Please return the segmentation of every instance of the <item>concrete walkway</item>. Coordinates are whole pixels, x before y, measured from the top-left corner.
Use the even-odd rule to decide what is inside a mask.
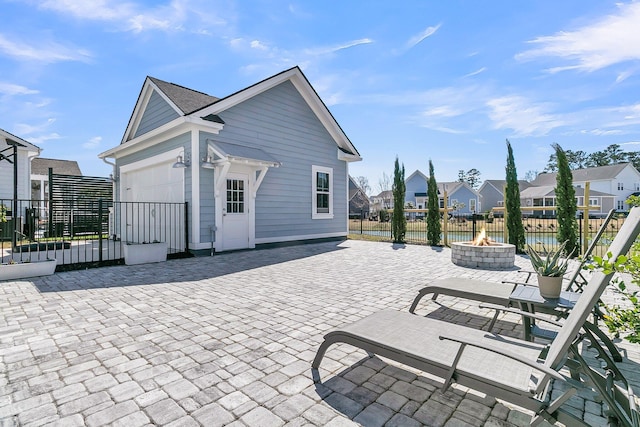
[[[457,276],[496,281],[519,279],[517,271],[473,270],[452,265],[448,249],[357,241],[345,241],[233,253],[137,266],[121,266],[61,273],[47,277],[0,283],[0,426],[80,425],[261,426],[516,426],[527,425],[531,415],[459,386],[441,394],[437,379],[344,345],[332,347],[323,361],[323,384],[313,385],[310,364],[325,333],[335,327],[383,309],[407,310],[419,288],[432,279]],[[426,300],[420,307],[421,314],[478,327],[487,325],[493,313],[479,308],[471,301],[442,297],[436,303]],[[605,424],[601,406],[588,395],[575,398],[570,405],[594,426]],[[621,366],[629,373],[638,372],[639,346],[624,344],[626,360]],[[520,337],[519,316],[502,316],[498,330]],[[529,267],[527,259],[516,256],[516,266]]]

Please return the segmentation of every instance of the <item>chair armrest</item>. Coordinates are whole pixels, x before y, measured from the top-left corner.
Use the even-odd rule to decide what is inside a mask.
[[[548,318],[544,316],[538,314],[525,311],[512,307],[508,307],[487,303],[483,303],[479,304],[480,308],[492,309],[498,311],[508,312],[535,319],[541,321],[546,322],[555,326],[562,327],[562,323]]]
[[[468,345],[479,348],[499,354],[533,368],[555,379],[566,382],[570,379],[569,378],[535,360],[527,359],[516,353],[499,347],[490,345],[486,342],[469,338],[444,334],[439,336],[439,340],[447,340],[460,343],[464,346]],[[451,368],[455,369],[455,365]]]

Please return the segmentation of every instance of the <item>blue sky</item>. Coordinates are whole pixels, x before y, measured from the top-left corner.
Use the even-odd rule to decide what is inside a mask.
[[[405,165],[407,176],[417,169],[428,172],[428,159],[432,159],[438,181],[456,180],[459,170],[479,169],[482,179],[503,179],[506,156],[505,138],[511,141],[520,178],[529,170],[543,170],[556,141],[565,149],[593,152],[618,143],[627,151],[640,151],[640,3],[602,0],[445,1],[239,1],[181,0],[168,1],[0,0],[0,16],[4,17],[0,32],[0,127],[43,148],[42,157],[78,160],[84,175],[107,176],[112,170],[96,155],[119,144],[146,75],[222,97],[293,66],[300,66],[364,159],[350,165],[352,176],[366,176],[375,194],[382,174],[392,175],[395,156]]]

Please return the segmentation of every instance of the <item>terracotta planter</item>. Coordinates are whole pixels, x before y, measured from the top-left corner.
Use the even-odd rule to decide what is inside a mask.
[[[167,242],[157,242],[155,243],[128,243],[124,245],[124,256],[126,265],[133,265],[166,261],[167,255]]]
[[[0,265],[0,280],[12,280],[32,277],[49,275],[54,274],[57,262],[54,258],[42,261],[26,262],[11,264],[4,264]]]
[[[538,275],[538,284],[540,295],[545,298],[559,298],[562,288],[563,276],[557,277],[544,276]]]

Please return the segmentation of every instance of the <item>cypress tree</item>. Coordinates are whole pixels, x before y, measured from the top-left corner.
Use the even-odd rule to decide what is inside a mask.
[[[515,245],[517,253],[523,253],[525,246],[525,235],[522,220],[520,194],[516,168],[512,148],[510,142],[506,141],[508,153],[506,169],[505,207],[507,218],[508,243]]]
[[[555,192],[556,197],[558,230],[557,233],[557,239],[559,243],[566,241],[568,242],[565,248],[566,254],[577,253],[579,248],[578,243],[576,214],[577,212],[577,204],[575,196],[575,190],[572,183],[572,174],[565,151],[557,143],[552,145],[555,150],[558,168]]]
[[[405,180],[405,169],[403,164],[400,169],[399,159],[396,157],[394,169],[394,181],[392,190],[393,194],[394,202],[392,222],[392,235],[394,243],[405,243],[405,238],[407,225],[404,213],[404,205],[406,189]]]
[[[436,179],[435,179],[433,163],[429,159],[429,173],[427,197],[427,240],[429,244],[435,246],[440,244],[441,238],[441,231],[440,216],[438,192]]]

